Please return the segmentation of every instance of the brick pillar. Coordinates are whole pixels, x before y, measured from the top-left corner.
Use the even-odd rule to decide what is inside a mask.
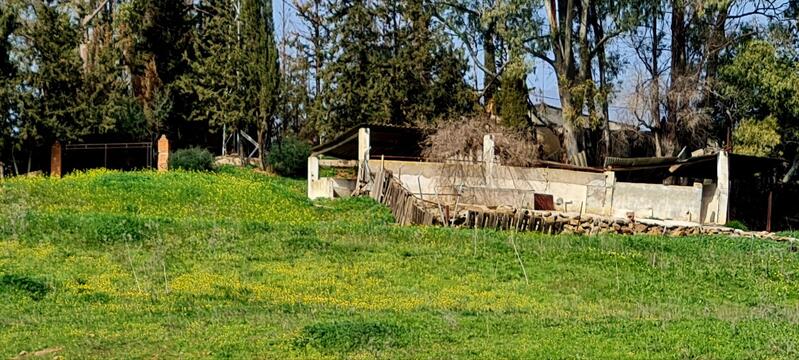
[[[168,170],[169,152],[169,142],[165,135],[162,135],[158,141],[158,159],[157,168],[159,172],[163,172]]]
[[[62,173],[62,149],[61,144],[57,141],[51,146],[51,160],[50,177],[61,177]]]

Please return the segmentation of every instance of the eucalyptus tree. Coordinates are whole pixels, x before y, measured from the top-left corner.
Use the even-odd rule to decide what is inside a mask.
[[[561,106],[563,110],[563,147],[570,162],[579,152],[578,143],[578,135],[582,129],[602,124],[608,130],[607,98],[610,93],[608,76],[612,74],[612,69],[608,54],[608,45],[615,39],[630,30],[641,15],[638,2],[634,1],[548,0],[544,0],[543,20],[547,25],[545,30],[530,38],[527,47],[530,54],[551,66],[558,79],[558,89]],[[609,146],[609,131],[605,131],[606,142]],[[599,77],[597,86],[596,73]]]
[[[525,77],[531,70],[525,59],[524,42],[539,32],[541,23],[537,20],[535,14],[541,3],[536,0],[435,0],[435,17],[445,24],[457,42],[467,50],[472,63],[482,74],[482,85],[478,92],[488,113],[495,114],[499,113],[495,98],[503,82],[502,75],[508,69],[511,78],[505,80],[505,89],[502,102],[512,107],[519,107],[519,98],[527,101],[528,97]]]

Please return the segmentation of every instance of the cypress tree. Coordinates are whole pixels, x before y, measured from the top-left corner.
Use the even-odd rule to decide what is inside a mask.
[[[28,1],[26,7],[32,16],[24,21],[19,31],[23,40],[20,46],[19,82],[13,85],[21,89],[18,113],[19,119],[18,127],[20,139],[30,151],[28,165],[31,164],[32,150],[40,146],[49,146],[54,140],[67,141],[79,139],[89,131],[81,113],[84,109],[78,100],[82,84],[81,77],[81,60],[77,52],[80,36],[77,25],[71,22],[69,14],[59,10],[58,3],[51,5],[42,0]]]
[[[10,57],[11,49],[10,37],[13,33],[16,27],[16,20],[13,12],[8,4],[0,4],[0,161],[1,163],[12,145],[12,130],[15,126],[11,114],[14,92],[12,81],[16,73],[15,65],[12,62]]]
[[[246,99],[248,103],[246,118],[257,127],[258,146],[261,156],[262,166],[266,166],[266,153],[271,143],[275,128],[274,123],[274,116],[277,109],[278,94],[280,89],[280,74],[277,47],[275,42],[271,0],[242,0],[242,21],[241,44],[245,62],[243,85],[246,94],[250,94]]]
[[[141,105],[148,124],[148,129],[154,138],[161,132],[173,133],[173,140],[181,141],[181,131],[191,131],[192,127],[185,124],[191,110],[189,103],[191,99],[177,97],[176,84],[190,69],[185,55],[192,45],[191,35],[194,24],[188,16],[191,5],[181,0],[131,0],[120,7],[118,26],[119,34],[119,45],[122,49],[123,59],[130,75],[134,95]]]
[[[241,86],[242,70],[245,60],[239,45],[239,29],[236,24],[238,20],[233,2],[229,0],[209,0],[204,2],[200,10],[204,14],[200,19],[196,32],[195,40],[189,65],[191,69],[190,74],[183,77],[177,82],[183,94],[193,94],[196,98],[190,117],[197,121],[205,123],[211,131],[217,131],[226,125],[232,133],[244,127],[246,93]]]

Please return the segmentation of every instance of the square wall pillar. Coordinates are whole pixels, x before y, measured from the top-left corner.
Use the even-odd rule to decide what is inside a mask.
[[[357,153],[359,163],[362,163],[364,161],[368,161],[369,157],[370,145],[370,130],[367,128],[360,128],[358,134],[358,155]]]
[[[615,171],[604,171],[605,178],[605,182],[603,210],[603,215],[608,216],[613,216],[613,201],[614,191],[616,182]]]
[[[307,158],[307,185],[308,197],[313,199],[314,197],[312,193],[312,187],[314,182],[319,180],[319,158],[313,155]]]
[[[490,134],[485,134],[483,140],[483,150],[482,159],[485,166],[485,182],[487,186],[492,187],[495,185],[494,176],[494,169],[496,161],[495,146],[494,137]]]
[[[368,172],[368,161],[370,157],[370,132],[369,128],[360,128],[358,132],[358,152],[357,156],[358,160],[358,178],[356,184],[357,189],[357,184],[364,183],[368,183],[370,180],[370,175]]]
[[[716,223],[720,225],[724,225],[731,219],[728,219],[730,181],[729,176],[730,172],[729,165],[729,157],[726,151],[721,151],[718,153],[717,164],[717,185],[715,197],[717,198],[718,204],[718,209]]]
[[[51,146],[51,163],[50,176],[53,177],[60,178],[62,174],[62,148],[61,144],[57,141]],[[2,174],[2,169],[0,169],[0,174]],[[0,175],[0,178],[2,178],[2,175]]]

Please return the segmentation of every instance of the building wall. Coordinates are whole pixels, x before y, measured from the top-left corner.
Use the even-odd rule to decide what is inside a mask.
[[[314,199],[326,198],[328,199],[349,197],[355,188],[355,181],[351,180],[329,178],[325,177],[314,180],[309,180],[308,187],[308,197],[313,200]]]
[[[602,215],[605,203],[606,174],[542,168],[522,168],[497,165],[489,166],[478,164],[451,164],[393,161],[372,161],[371,168],[374,172],[384,168],[392,171],[408,190],[415,194],[421,193],[428,200],[437,200],[443,203],[454,203],[458,197],[451,195],[458,192],[463,193],[460,202],[490,206],[532,207],[533,193],[553,195],[556,202],[562,204],[555,207],[559,210],[573,212],[582,210]]]
[[[617,182],[614,187],[612,208],[614,217],[624,217],[630,212],[634,213],[636,218],[647,218],[665,220],[673,220],[695,222],[700,222],[702,210],[703,190],[702,183],[694,186],[672,186],[664,185]]]
[[[717,195],[717,184],[707,184],[703,186],[702,197],[702,213],[701,218],[703,223],[712,224],[716,224],[719,218],[719,198]]]
[[[460,204],[476,204],[494,207],[532,208],[534,193],[553,195],[558,211],[577,212],[623,218],[632,211],[639,218],[650,218],[667,220],[688,221],[697,223],[708,218],[702,210],[712,205],[715,198],[715,186],[703,187],[700,183],[693,186],[677,186],[616,182],[613,173],[595,173],[557,169],[535,168],[520,168],[495,165],[490,170],[484,165],[427,163],[394,161],[373,162],[370,167],[376,171],[382,168],[390,169],[411,192],[422,195],[425,199],[453,205],[458,198],[452,194],[461,192]]]

